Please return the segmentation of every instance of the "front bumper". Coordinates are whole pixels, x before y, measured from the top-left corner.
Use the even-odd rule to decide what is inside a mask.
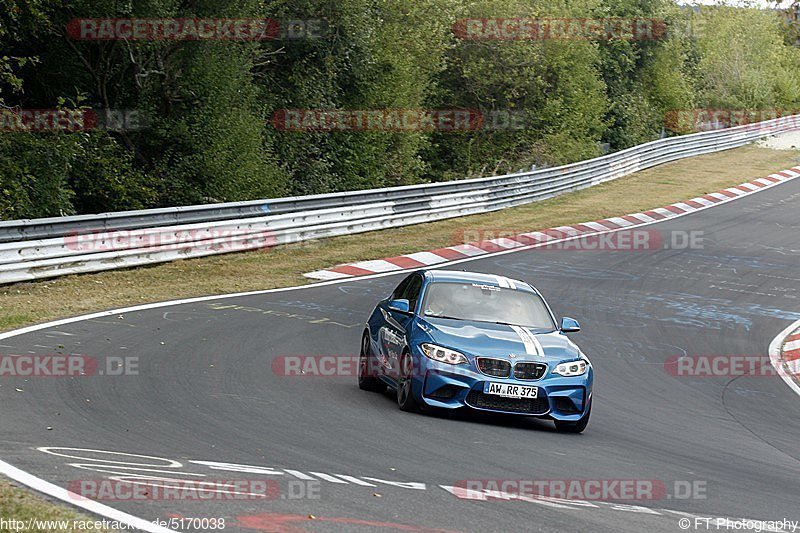
[[[422,355],[419,360],[420,370],[415,377],[418,400],[428,406],[449,409],[467,407],[478,410],[509,414],[550,418],[562,421],[577,421],[585,414],[592,393],[593,371],[590,367],[586,374],[574,377],[564,377],[551,374],[549,369],[546,375],[538,380],[520,380],[512,378],[498,378],[486,375],[467,365],[454,366],[433,361]],[[512,399],[483,393],[485,382],[504,383],[538,387],[538,397],[534,399]]]

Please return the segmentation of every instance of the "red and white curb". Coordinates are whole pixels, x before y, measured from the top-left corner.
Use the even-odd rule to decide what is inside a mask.
[[[800,396],[800,319],[787,328],[776,337],[770,345],[769,350],[770,359],[773,366],[785,382]]]
[[[782,348],[782,354],[781,359],[785,370],[794,377],[795,381],[800,382],[800,328],[799,328],[788,336]]]
[[[800,165],[740,185],[663,207],[622,216],[518,234],[508,237],[463,244],[388,258],[339,265],[331,268],[305,273],[305,277],[323,280],[330,280],[427,267],[484,255],[500,253],[515,249],[533,248],[579,237],[603,234],[650,224],[701,210],[746,196],[800,176]]]

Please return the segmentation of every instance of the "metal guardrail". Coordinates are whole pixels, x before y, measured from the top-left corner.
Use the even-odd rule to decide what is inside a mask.
[[[749,125],[657,140],[594,159],[547,169],[485,178],[320,195],[67,217],[0,222],[0,284],[78,273],[100,271],[238,251],[259,249],[276,245],[400,226],[492,211],[545,199],[566,192],[585,188],[669,161],[737,147],[766,136],[798,128],[797,116],[781,118]]]

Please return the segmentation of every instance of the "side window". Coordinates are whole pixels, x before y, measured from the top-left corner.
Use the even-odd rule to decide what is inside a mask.
[[[423,282],[421,275],[414,275],[407,286],[401,298],[408,299],[409,301],[409,308],[415,312]]]
[[[391,299],[400,299],[405,298],[404,294],[408,285],[414,276],[413,274],[412,274],[401,281],[399,285],[395,288],[391,296]]]

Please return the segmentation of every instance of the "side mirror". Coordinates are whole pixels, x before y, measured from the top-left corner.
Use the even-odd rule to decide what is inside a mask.
[[[569,317],[563,317],[561,322],[561,326],[560,328],[563,333],[567,333],[576,332],[580,331],[580,326],[577,320]]]
[[[399,312],[405,314],[410,314],[410,305],[408,299],[397,299],[388,301],[388,308],[393,311]]]

